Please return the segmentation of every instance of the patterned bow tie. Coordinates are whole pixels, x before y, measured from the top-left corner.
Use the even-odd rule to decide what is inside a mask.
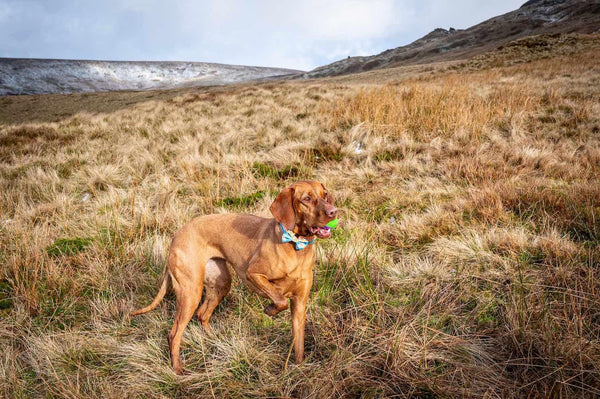
[[[295,242],[295,249],[299,251],[299,250],[303,250],[307,246],[315,242],[315,239],[309,240],[301,238],[296,237],[296,236],[293,232],[286,230],[284,226],[280,222],[280,226],[282,231],[282,243]]]

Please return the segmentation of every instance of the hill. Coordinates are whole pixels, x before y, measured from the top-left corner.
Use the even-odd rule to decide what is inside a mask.
[[[298,73],[298,71],[288,69],[244,66],[196,62],[143,62],[29,59],[0,58],[0,96],[24,94],[44,94],[90,92],[122,90],[145,90],[229,84]]]
[[[600,30],[600,0],[530,0],[516,10],[490,19],[467,29],[448,29],[439,28],[408,45],[385,51],[377,55],[362,57],[351,57],[315,69],[302,75],[306,78],[333,76],[404,65],[409,65],[463,59],[491,50],[508,42],[524,37],[545,34],[574,33],[592,33]]]

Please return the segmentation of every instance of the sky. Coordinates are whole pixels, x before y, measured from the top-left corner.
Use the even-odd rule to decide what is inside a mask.
[[[194,61],[244,65],[280,67],[307,70],[351,56],[376,54],[384,50],[408,44],[438,27],[464,29],[495,16],[517,9],[526,0],[305,0],[92,0],[0,0],[0,57],[143,61]]]

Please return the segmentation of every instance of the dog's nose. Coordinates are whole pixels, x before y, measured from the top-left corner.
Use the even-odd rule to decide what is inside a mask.
[[[325,214],[326,212],[327,217],[332,218],[333,218],[337,215],[337,211],[338,211],[336,207],[332,207],[327,209],[326,208]]]

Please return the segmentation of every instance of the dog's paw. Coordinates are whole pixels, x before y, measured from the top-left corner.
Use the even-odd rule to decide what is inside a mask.
[[[268,304],[264,309],[265,314],[272,317],[276,315],[280,312],[274,304]]]
[[[264,310],[265,313],[270,316],[274,316],[280,312],[288,308],[289,307],[288,302],[285,298],[283,298],[270,304],[265,307]]]
[[[192,373],[188,370],[182,367],[179,367],[174,369],[175,374],[180,375],[178,376],[183,376],[191,374]]]

